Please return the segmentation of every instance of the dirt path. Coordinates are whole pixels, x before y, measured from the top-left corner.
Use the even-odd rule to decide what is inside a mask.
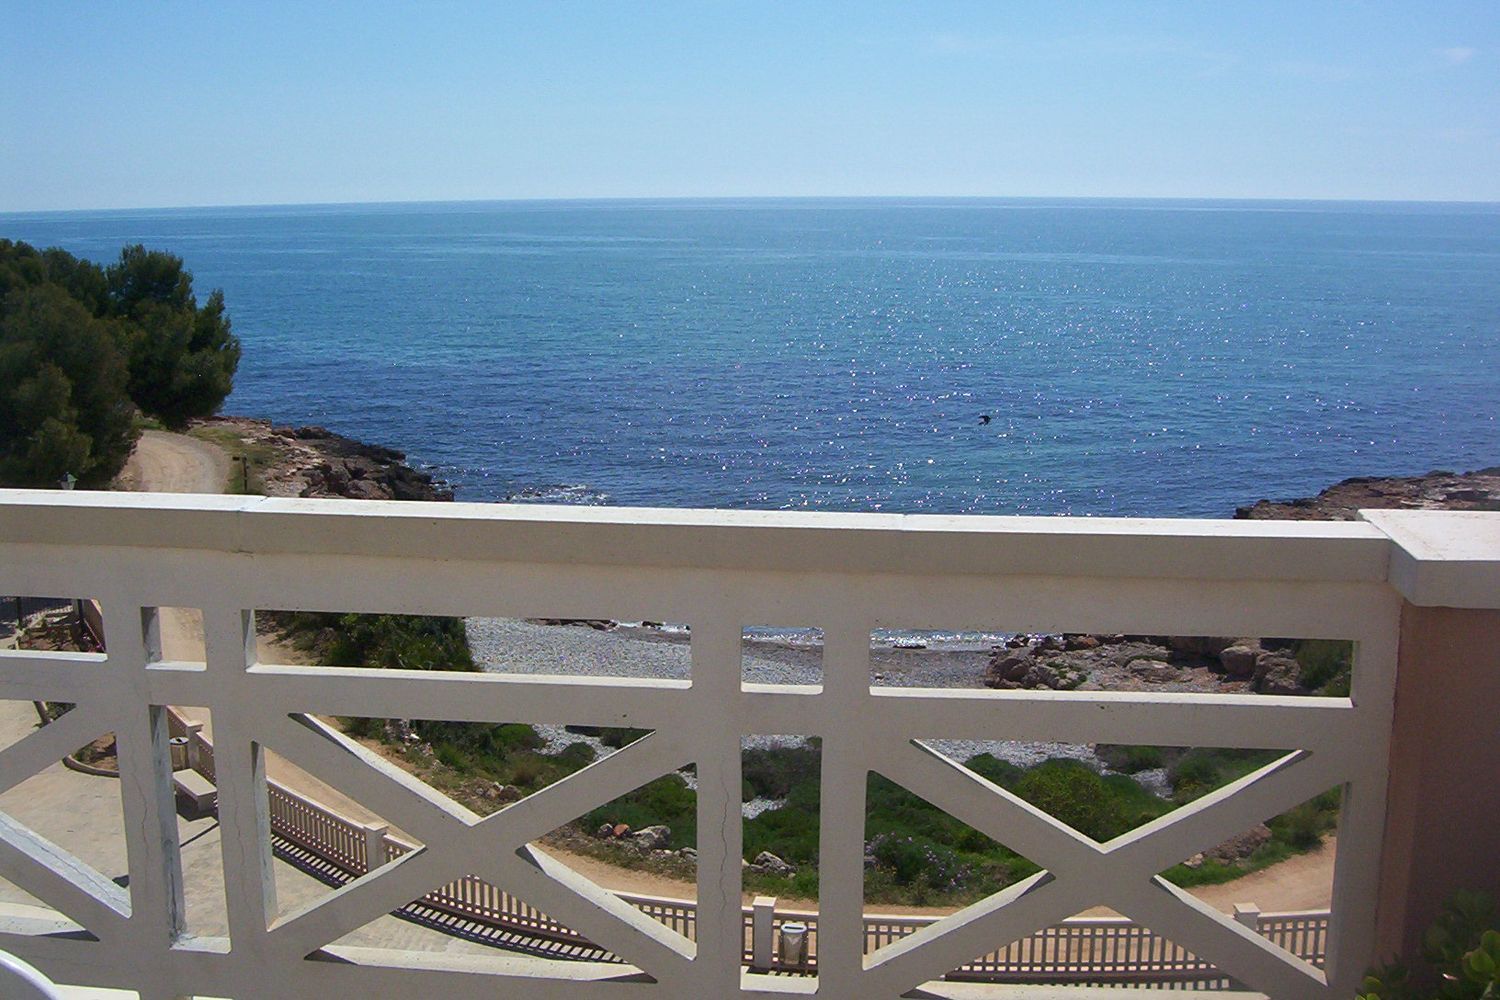
[[[159,430],[145,430],[138,441],[136,447],[116,481],[116,488],[132,491],[182,493],[223,493],[230,471],[230,456],[213,444],[184,435]]]
[[[122,489],[151,492],[223,493],[231,466],[229,455],[215,444],[187,436],[163,431],[145,430],[116,485]],[[202,612],[196,608],[169,607],[160,609],[162,655],[169,660],[201,660],[205,657]],[[273,754],[268,756],[268,775],[359,821],[370,822],[376,818],[361,805]],[[259,658],[265,662],[288,663],[303,662],[297,650],[261,636],[257,642]],[[206,733],[211,739],[212,721],[207,712],[192,711],[194,717],[202,716]]]

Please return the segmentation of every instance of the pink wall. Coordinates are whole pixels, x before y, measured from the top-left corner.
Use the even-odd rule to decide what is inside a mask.
[[[1500,611],[1417,607],[1406,603],[1403,608],[1391,759],[1386,835],[1377,918],[1377,954],[1382,961],[1398,954],[1408,961],[1419,959],[1421,937],[1447,897],[1458,889],[1483,889],[1500,901]]]

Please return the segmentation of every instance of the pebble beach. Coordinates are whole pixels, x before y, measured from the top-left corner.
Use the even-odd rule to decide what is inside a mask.
[[[516,619],[472,618],[465,620],[469,643],[476,661],[488,672],[537,675],[596,676],[689,680],[692,654],[685,631],[625,624],[607,630],[581,625],[551,625]],[[944,648],[912,649],[873,644],[871,651],[871,682],[883,686],[982,689],[989,656],[988,648]],[[748,641],[744,646],[743,679],[750,683],[810,685],[821,684],[821,647],[811,642]],[[1067,757],[1098,765],[1091,746],[1054,743],[933,739],[926,742],[939,751],[960,761],[984,752],[1019,766],[1029,766],[1050,758]],[[558,726],[536,726],[540,736],[558,749],[570,742],[588,742],[603,754],[610,751],[599,741],[574,734]],[[784,734],[758,734],[744,738],[745,748],[797,745],[802,741]]]

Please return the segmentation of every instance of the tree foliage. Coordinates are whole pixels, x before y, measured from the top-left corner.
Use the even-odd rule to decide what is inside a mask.
[[[200,308],[193,294],[191,274],[184,270],[181,257],[135,245],[122,250],[120,260],[106,271],[109,307],[125,322],[131,397],[143,412],[176,426],[190,418],[213,415],[230,391],[241,353],[238,340],[232,335],[221,291],[215,290]]]
[[[127,371],[109,324],[93,316],[58,286],[46,284],[15,288],[0,301],[0,482],[23,486],[52,487],[70,473],[86,484],[111,478],[128,457],[135,434],[133,411],[126,393]]]
[[[241,346],[231,332],[222,294],[215,290],[200,307],[181,258],[137,245],[125,248],[115,264],[106,269],[56,248],[39,251],[25,243],[0,240],[0,484],[51,487],[69,473],[86,485],[105,482],[123,467],[135,436],[134,415],[137,410],[173,426],[215,412],[230,391]]]

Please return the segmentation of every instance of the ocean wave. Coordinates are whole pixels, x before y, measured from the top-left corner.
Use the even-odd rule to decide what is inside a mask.
[[[503,498],[504,503],[564,504],[594,506],[608,504],[609,494],[591,488],[585,484],[549,484],[545,485],[524,487],[507,493]]]

